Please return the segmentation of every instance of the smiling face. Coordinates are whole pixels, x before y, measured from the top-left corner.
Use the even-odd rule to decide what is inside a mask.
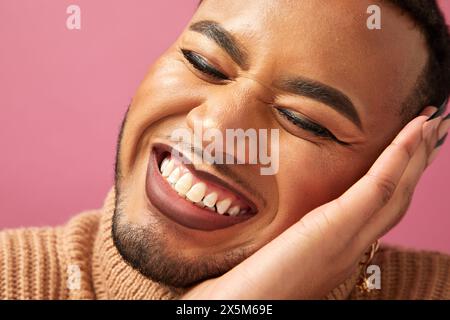
[[[314,208],[337,197],[363,175],[379,154],[401,128],[404,121],[399,114],[401,103],[410,95],[427,59],[426,46],[420,33],[405,16],[400,16],[395,9],[379,4],[382,10],[382,30],[369,30],[366,25],[368,1],[312,1],[234,0],[222,1],[206,0],[199,8],[189,24],[177,40],[152,67],[139,88],[125,119],[118,152],[116,184],[117,200],[113,232],[114,240],[123,257],[144,274],[168,285],[187,286],[201,280],[220,275],[271,240]],[[213,165],[207,164],[184,165],[169,153],[175,143],[168,138],[175,129],[183,128],[194,129],[195,123],[201,123],[203,129],[275,129],[279,129],[279,169],[275,175],[260,175],[260,165],[244,164]]]

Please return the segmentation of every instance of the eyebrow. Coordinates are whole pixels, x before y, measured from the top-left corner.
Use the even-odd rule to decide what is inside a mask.
[[[248,69],[248,59],[246,51],[238,42],[233,36],[230,32],[226,31],[220,24],[214,21],[207,20],[203,20],[190,25],[189,29],[193,31],[197,32],[205,36],[214,41],[224,50],[225,50],[235,63],[236,63],[244,70]]]
[[[362,129],[361,119],[355,107],[349,97],[342,92],[330,86],[308,78],[302,77],[295,77],[291,78],[285,78],[277,82],[277,87],[288,92],[310,98],[325,104],[338,112],[354,123],[360,129]],[[233,61],[239,65],[244,70],[248,70],[248,56],[245,49],[238,42],[231,33],[226,30],[217,22],[209,20],[204,20],[191,24],[189,29],[195,32],[202,34],[216,42],[222,49],[226,51]]]
[[[354,123],[359,129],[362,129],[361,119],[354,105],[348,96],[342,92],[330,86],[308,78],[302,77],[295,77],[291,78],[284,78],[276,84],[277,87],[288,92],[310,98],[325,104],[338,112]]]

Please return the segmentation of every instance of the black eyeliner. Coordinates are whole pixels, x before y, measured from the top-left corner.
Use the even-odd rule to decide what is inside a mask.
[[[277,108],[278,111],[294,124],[302,128],[313,132],[319,136],[324,137],[333,137],[333,135],[327,130],[316,124],[311,122],[305,121],[297,117],[291,112],[288,110]]]
[[[225,75],[207,63],[207,61],[201,56],[192,51],[183,49],[181,49],[181,51],[184,56],[189,63],[195,68],[201,72],[202,72],[215,78],[221,80],[229,80],[229,78]]]
[[[324,138],[328,138],[335,141],[340,144],[345,145],[349,144],[339,140],[328,130],[324,128],[319,125],[309,121],[302,120],[294,115],[293,113],[286,109],[276,108],[279,113],[290,121],[295,125],[302,129],[309,131],[316,135],[316,136]]]

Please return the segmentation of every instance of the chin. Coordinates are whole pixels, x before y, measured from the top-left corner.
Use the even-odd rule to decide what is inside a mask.
[[[261,213],[257,204],[245,190],[241,190],[225,177],[221,177],[204,169],[196,169],[194,165],[188,163],[186,155],[174,153],[170,144],[157,142],[149,145],[145,160],[136,161],[135,172],[141,173],[127,177],[116,174],[116,206],[113,219],[113,241],[119,252],[128,263],[147,277],[168,286],[187,287],[204,280],[222,275],[249,256],[261,246],[256,243],[255,230]]]

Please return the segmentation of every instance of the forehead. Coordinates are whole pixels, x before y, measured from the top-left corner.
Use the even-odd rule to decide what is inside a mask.
[[[357,0],[335,1],[307,0],[298,1],[284,0],[229,0],[225,1],[205,0],[194,17],[194,21],[207,19],[216,21],[233,34],[247,49],[250,61],[255,69],[268,71],[273,76],[282,76],[286,73],[294,73],[320,81],[341,90],[351,98],[355,105],[370,107],[391,106],[400,104],[411,91],[426,62],[427,56],[425,43],[419,31],[405,15],[401,15],[395,8],[375,2],[381,8],[381,30],[368,30],[367,21],[370,15],[366,10],[375,1]]]

